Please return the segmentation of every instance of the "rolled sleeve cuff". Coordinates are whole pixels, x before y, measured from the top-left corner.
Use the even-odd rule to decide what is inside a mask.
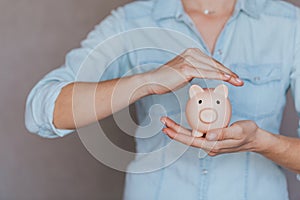
[[[28,106],[27,104],[26,121],[26,126],[29,131],[38,135],[45,138],[54,138],[63,137],[75,131],[76,130],[68,130],[58,129],[54,126],[53,121],[53,117],[54,113],[55,103],[63,87],[73,82],[71,81],[64,81],[62,82],[51,82],[47,83],[43,86],[34,90],[31,95]]]
[[[63,137],[66,136],[71,133],[75,131],[74,130],[70,130],[56,129],[52,124],[51,130],[48,128],[44,127],[40,127],[39,130],[38,135],[44,138],[54,139],[59,137]]]

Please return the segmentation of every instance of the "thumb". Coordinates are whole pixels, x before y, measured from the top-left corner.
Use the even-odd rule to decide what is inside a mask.
[[[215,130],[211,130],[207,132],[205,138],[210,141],[214,141],[223,140],[224,138],[224,134],[223,129],[213,129]]]
[[[216,129],[208,131],[206,135],[206,139],[210,141],[217,141],[229,139],[238,139],[240,134],[240,130],[239,132],[238,127],[232,126],[232,127],[220,129]]]

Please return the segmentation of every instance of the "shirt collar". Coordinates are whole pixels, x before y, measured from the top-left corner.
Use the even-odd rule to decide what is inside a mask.
[[[239,6],[239,10],[244,12],[251,17],[255,18],[259,18],[268,0],[238,0],[236,7],[236,10]]]
[[[185,13],[184,12],[184,11],[181,0],[154,0],[154,5],[152,13],[154,18],[154,19],[159,20],[170,18],[176,18]],[[237,0],[236,9],[235,7],[235,12],[238,13],[242,11],[244,12],[251,17],[255,18],[259,18],[259,17],[262,12],[265,5],[268,0]]]
[[[154,18],[154,19],[159,20],[176,17],[181,14],[180,11],[182,8],[182,12],[183,14],[183,9],[182,5],[181,0],[153,0],[155,1],[152,13]]]

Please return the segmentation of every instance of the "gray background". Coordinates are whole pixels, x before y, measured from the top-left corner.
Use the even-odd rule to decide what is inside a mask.
[[[0,58],[1,62],[0,85],[0,125],[1,129],[0,150],[0,200],[50,200],[57,199],[61,200],[78,199],[121,199],[123,191],[124,174],[108,168],[97,161],[85,150],[76,133],[62,139],[46,140],[30,134],[25,130],[23,114],[26,96],[35,83],[46,73],[62,64],[66,53],[73,48],[78,47],[80,41],[85,38],[86,34],[108,14],[110,10],[125,3],[126,0],[37,0],[0,0]],[[297,119],[292,101],[289,96],[288,104],[282,128],[282,133],[289,133],[292,137],[296,136]],[[134,144],[132,139],[122,136],[115,126],[107,127],[112,133],[111,137],[115,143],[133,150]],[[300,183],[296,181],[294,174],[288,173],[290,190],[292,200],[300,199]],[[107,119],[102,124],[111,124],[111,119]]]

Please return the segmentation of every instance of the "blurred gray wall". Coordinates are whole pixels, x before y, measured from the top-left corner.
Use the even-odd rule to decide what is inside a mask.
[[[25,131],[23,114],[26,96],[35,83],[46,73],[62,64],[66,53],[73,48],[78,47],[81,40],[85,38],[86,34],[108,14],[110,10],[129,1],[129,0],[36,0],[0,0],[0,58],[1,62],[0,73],[0,154],[0,200],[77,200],[121,199],[123,191],[124,174],[108,168],[96,161],[84,148],[76,133],[59,140],[44,140]],[[289,98],[282,129],[283,133],[288,133],[292,136],[296,136],[297,119],[291,98]],[[134,149],[134,144],[132,139],[125,137],[114,127],[108,127],[114,134],[110,138],[120,146],[125,146],[129,149]],[[290,189],[292,200],[300,199],[300,183],[296,181],[294,174],[288,173]],[[106,119],[103,124],[112,124],[110,119]]]

